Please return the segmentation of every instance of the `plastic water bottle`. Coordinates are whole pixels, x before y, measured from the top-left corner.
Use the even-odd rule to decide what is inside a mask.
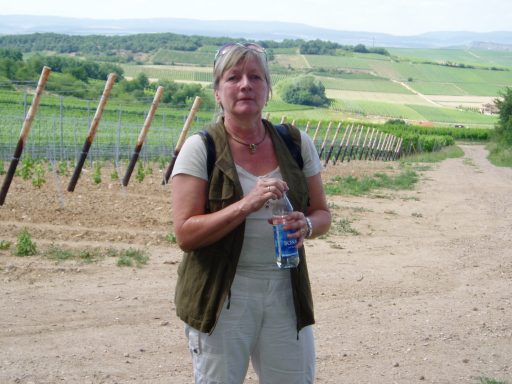
[[[273,231],[277,265],[281,268],[294,268],[298,266],[299,262],[299,255],[297,247],[297,238],[289,238],[288,234],[296,232],[293,230],[284,230],[282,226],[286,223],[285,216],[294,211],[293,208],[285,192],[282,198],[274,202],[273,207],[272,217]]]

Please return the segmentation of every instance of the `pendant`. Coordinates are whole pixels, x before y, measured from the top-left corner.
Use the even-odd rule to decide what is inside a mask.
[[[256,144],[248,144],[248,147],[250,154],[254,154],[256,152],[257,146]]]

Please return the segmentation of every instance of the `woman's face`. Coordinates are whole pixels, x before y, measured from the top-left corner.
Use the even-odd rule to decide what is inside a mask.
[[[215,93],[216,100],[222,107],[225,115],[247,116],[254,115],[260,115],[263,108],[268,100],[269,88],[266,82],[264,72],[255,58],[249,56],[246,60],[243,60],[225,72],[221,78]]]

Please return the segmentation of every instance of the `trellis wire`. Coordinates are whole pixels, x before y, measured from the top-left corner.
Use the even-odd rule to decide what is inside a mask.
[[[27,140],[27,144],[23,155],[36,159],[47,159],[48,148],[55,149],[55,156],[59,161],[70,160],[76,162],[81,150],[81,142],[85,136],[90,119],[86,118],[44,117],[38,116],[33,124],[32,131]],[[114,123],[110,122],[101,122],[97,134],[97,138],[92,144],[90,156],[91,163],[96,159],[111,160],[117,167],[120,161],[129,158],[138,135],[138,131],[143,121],[139,124],[123,122],[122,110],[119,110],[118,121]],[[145,143],[140,155],[146,162],[171,157],[174,149],[174,144],[181,127],[166,125],[171,120],[163,116],[159,122],[155,120],[148,136],[153,136],[149,143]],[[6,161],[11,158],[19,131],[16,127],[22,127],[24,117],[3,116],[2,120],[7,127],[0,127],[5,132],[3,136],[9,136],[0,143],[0,159]],[[196,117],[193,132],[207,123]],[[64,126],[73,127],[65,133]],[[186,114],[180,119],[186,121]]]
[[[83,117],[65,117],[65,98],[60,97],[58,106],[54,107],[56,112],[52,117],[40,114],[36,118],[23,155],[36,159],[47,159],[50,148],[54,161],[72,161],[77,162],[81,149],[83,139],[92,120],[93,114],[91,103],[87,102]],[[117,121],[101,121],[98,129],[97,138],[93,143],[89,155],[90,167],[96,160],[111,161],[119,174],[122,162],[127,161],[130,157],[141,126],[148,112],[141,114],[139,123],[134,122],[133,115],[129,121],[125,118],[123,106],[119,105],[117,109]],[[182,124],[187,120],[188,111],[183,111],[178,119],[166,113],[159,113],[161,117],[154,120],[146,142],[142,148],[139,160],[144,163],[171,159]],[[0,143],[0,160],[10,160],[13,150],[27,110],[27,95],[24,94],[23,116],[3,116],[0,128],[3,132],[8,132],[7,139],[3,133],[3,138]],[[375,160],[390,160],[390,156],[385,156],[383,137],[381,135],[368,142],[364,159]],[[344,146],[342,154],[346,154],[347,149],[354,150],[353,154],[349,152],[348,160],[361,160],[365,151],[365,144],[361,143],[362,127],[359,136],[349,135]],[[319,152],[322,142],[326,142],[328,138],[328,129],[323,138],[317,137],[321,123],[319,122],[313,136],[316,148]],[[190,133],[192,133],[202,128],[212,120],[203,121],[197,116]],[[333,149],[333,158],[342,145],[343,138],[337,140]],[[405,152],[410,152],[419,149],[409,147]],[[343,162],[345,155],[339,159]],[[337,162],[331,158],[332,164]],[[347,131],[347,126],[341,131]],[[305,129],[310,126],[308,122]]]

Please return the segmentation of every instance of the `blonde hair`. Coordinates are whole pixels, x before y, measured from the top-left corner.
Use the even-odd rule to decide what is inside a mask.
[[[268,64],[265,52],[259,52],[249,47],[244,46],[240,44],[235,44],[216,58],[213,70],[213,88],[216,90],[224,73],[240,63],[246,63],[249,58],[255,58],[264,73],[265,80],[268,86],[268,93],[267,98],[270,98],[272,91],[271,81],[270,77]]]

